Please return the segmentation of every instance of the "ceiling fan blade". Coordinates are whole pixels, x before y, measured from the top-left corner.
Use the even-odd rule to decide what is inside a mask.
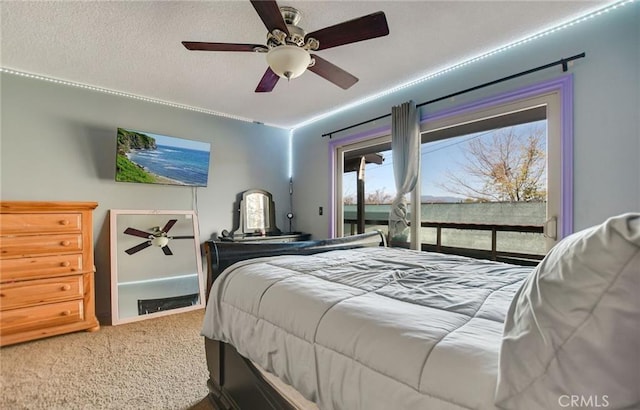
[[[152,234],[133,228],[129,227],[123,232],[126,234],[138,237],[144,238],[148,238]]]
[[[164,253],[164,254],[168,256],[173,255],[173,254],[168,246],[165,246],[161,248]]]
[[[329,62],[313,54],[310,56],[315,60],[315,64],[307,69],[344,89],[347,89],[354,85],[358,80],[358,78]]]
[[[364,16],[351,20],[310,33],[306,35],[305,40],[311,37],[319,41],[319,46],[318,50],[320,50],[370,39],[388,35],[389,30],[384,12],[380,11],[375,13]]]
[[[175,224],[177,221],[177,219],[171,219],[166,223],[161,232],[167,233]]]
[[[192,239],[195,237],[193,236],[171,236],[167,238],[171,239]]]
[[[131,255],[140,251],[150,246],[151,246],[151,241],[147,241],[140,244],[126,250],[124,251],[128,254]]]
[[[278,29],[288,35],[290,35],[276,0],[251,0],[251,3],[259,16],[270,33],[275,29]]]
[[[254,92],[271,92],[277,83],[280,77],[272,71],[270,67],[268,67]]]
[[[263,45],[257,44],[224,43],[210,42],[197,42],[183,41],[182,43],[187,50],[198,51],[230,51],[247,52],[268,51],[267,47]]]

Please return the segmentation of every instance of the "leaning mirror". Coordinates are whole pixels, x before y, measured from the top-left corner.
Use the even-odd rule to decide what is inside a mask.
[[[111,289],[112,325],[196,309],[204,306],[204,284],[199,246],[199,235],[197,217],[194,211],[130,210],[110,210],[111,253]]]

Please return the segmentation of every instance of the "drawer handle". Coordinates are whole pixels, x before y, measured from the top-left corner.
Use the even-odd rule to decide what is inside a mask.
[[[70,310],[67,310],[63,311],[59,314],[62,316],[69,316],[71,315],[71,311]]]
[[[64,284],[66,285],[61,286],[61,290],[63,291],[67,291],[71,289],[71,286],[68,284]]]
[[[63,246],[68,246],[70,245],[70,241],[66,240],[65,241],[61,241],[60,244]]]
[[[70,262],[68,261],[63,261],[65,262],[61,262],[60,265],[60,266],[65,267],[66,267],[70,266]]]
[[[60,220],[59,222],[61,225],[65,225],[65,226],[70,224],[70,221],[65,219],[64,220]]]

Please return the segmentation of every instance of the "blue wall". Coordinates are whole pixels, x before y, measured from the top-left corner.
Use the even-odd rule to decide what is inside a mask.
[[[2,74],[1,85],[0,195],[3,200],[94,201],[100,203],[94,214],[94,228],[98,314],[106,317],[104,302],[108,302],[110,274],[109,209],[162,210],[199,210],[200,240],[204,241],[226,229],[232,230],[234,204],[237,194],[252,187],[271,191],[278,206],[277,220],[283,227],[289,202],[288,182],[289,170],[289,131],[170,107],[9,74]],[[116,127],[136,129],[211,143],[212,148],[208,187],[200,188],[115,182]]]

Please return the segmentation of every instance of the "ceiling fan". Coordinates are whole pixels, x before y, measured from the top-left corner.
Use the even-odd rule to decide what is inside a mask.
[[[147,232],[129,227],[123,232],[126,234],[147,239],[146,241],[124,251],[130,255],[134,254],[152,245],[162,248],[165,255],[174,255],[168,246],[169,241],[173,239],[193,239],[195,236],[168,236],[168,231],[174,226],[178,219],[170,219],[161,230],[160,227],[155,227],[151,228],[152,232]]]
[[[185,41],[181,42],[188,50],[211,51],[233,51],[266,53],[266,58],[269,66],[254,92],[271,92],[280,78],[292,79],[298,77],[307,69],[344,89],[348,89],[358,81],[356,77],[342,69],[312,53],[312,52],[388,35],[389,31],[385,15],[380,11],[309,33],[307,33],[297,25],[301,17],[300,11],[292,7],[279,7],[275,0],[251,0],[252,5],[268,30],[266,45],[254,44],[199,42]]]

